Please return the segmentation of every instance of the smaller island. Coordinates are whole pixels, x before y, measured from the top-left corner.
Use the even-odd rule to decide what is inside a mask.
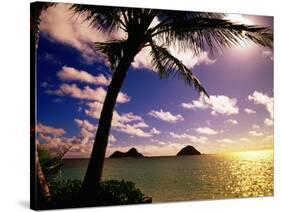
[[[192,146],[190,145],[187,146],[180,150],[177,154],[177,156],[190,155],[201,155],[201,153]]]
[[[130,149],[126,152],[115,151],[109,158],[115,158],[130,157],[136,157],[134,158],[138,157],[136,158],[145,157],[140,153],[138,152],[136,148],[132,148]]]

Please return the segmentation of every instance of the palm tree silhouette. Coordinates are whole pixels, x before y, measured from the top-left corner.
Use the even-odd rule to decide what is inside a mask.
[[[252,41],[263,46],[272,47],[273,43],[273,35],[270,29],[260,26],[235,23],[225,19],[225,15],[220,13],[211,13],[171,11],[152,9],[113,7],[82,5],[75,4],[70,9],[76,14],[82,15],[91,25],[99,30],[109,33],[113,33],[121,29],[126,35],[126,39],[114,40],[102,43],[96,43],[95,47],[105,55],[110,63],[113,76],[107,92],[101,113],[93,147],[87,170],[82,187],[82,191],[87,196],[91,196],[97,189],[101,179],[104,161],[115,103],[119,92],[125,79],[128,69],[136,56],[144,47],[150,47],[150,55],[153,66],[158,72],[161,77],[166,77],[172,75],[178,75],[186,82],[194,87],[199,92],[208,96],[207,92],[196,77],[188,67],[170,53],[168,47],[173,46],[183,51],[192,50],[196,55],[203,51],[208,51],[212,53],[217,53],[226,47],[230,47],[240,45],[242,41]],[[157,18],[159,22],[152,27],[151,22]]]

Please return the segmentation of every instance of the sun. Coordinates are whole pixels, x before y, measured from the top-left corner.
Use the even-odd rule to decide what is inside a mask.
[[[248,25],[252,25],[253,23],[248,19],[244,16],[239,14],[227,14],[225,18],[226,19],[236,23],[244,24]]]

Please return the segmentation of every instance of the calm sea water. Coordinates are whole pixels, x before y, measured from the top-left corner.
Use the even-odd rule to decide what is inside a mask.
[[[180,201],[185,200],[210,199],[243,197],[256,196],[269,196],[273,195],[273,151],[255,151],[249,152],[227,154],[171,157],[133,158],[106,159],[104,168],[103,179],[123,179],[135,182],[137,187],[147,196],[152,196],[154,202]],[[66,159],[57,179],[83,179],[88,163],[88,159]]]

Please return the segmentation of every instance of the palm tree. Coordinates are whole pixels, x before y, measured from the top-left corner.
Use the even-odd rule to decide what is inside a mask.
[[[35,117],[35,105],[36,101],[35,100],[36,96],[35,89],[36,63],[35,59],[36,57],[37,45],[39,34],[40,16],[41,12],[49,7],[54,5],[54,3],[37,2],[31,4],[30,11],[30,64],[31,68],[30,81],[30,115],[30,138],[31,160],[31,164],[30,169],[31,175],[30,179],[31,189],[30,195],[31,203],[32,208],[38,209],[38,205],[36,196],[37,196],[36,190],[37,186],[39,186],[38,190],[40,191],[44,199],[48,202],[51,197],[50,191],[45,178],[39,159],[35,134],[36,134],[35,126],[36,122]]]
[[[167,47],[173,46],[183,51],[192,50],[196,55],[203,51],[209,51],[214,54],[226,47],[240,45],[241,41],[252,41],[263,46],[272,47],[273,43],[273,33],[267,28],[254,25],[251,26],[232,22],[224,18],[225,14],[213,13],[187,12],[177,11],[170,11],[150,9],[111,7],[84,5],[75,5],[70,8],[75,14],[82,15],[94,27],[101,31],[108,33],[113,33],[120,29],[126,34],[126,38],[95,44],[95,48],[101,51],[107,58],[110,63],[113,76],[107,92],[101,113],[92,151],[85,177],[82,186],[82,190],[87,196],[91,196],[96,190],[101,179],[104,161],[112,119],[117,97],[124,81],[128,70],[136,55],[145,47],[150,47],[150,53],[152,64],[162,78],[172,75],[177,75],[189,84],[194,86],[197,91],[207,96],[209,96],[199,81],[190,69],[178,59],[171,54]],[[150,24],[157,18],[159,22],[154,26]]]

